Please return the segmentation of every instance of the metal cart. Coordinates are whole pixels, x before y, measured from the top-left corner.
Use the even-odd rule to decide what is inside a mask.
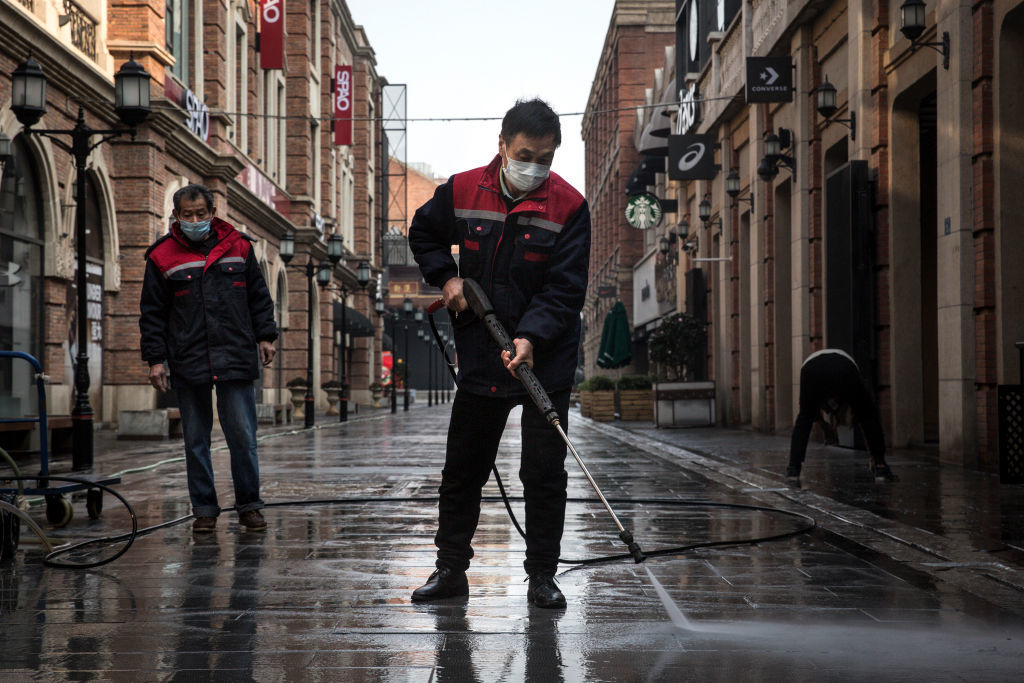
[[[103,504],[103,493],[101,489],[78,483],[69,483],[58,486],[50,486],[47,478],[50,474],[48,458],[48,434],[45,392],[45,376],[38,360],[32,355],[17,351],[0,351],[0,358],[15,358],[27,361],[34,368],[38,400],[38,415],[18,418],[0,418],[0,423],[9,423],[36,422],[39,426],[39,443],[40,469],[36,487],[25,486],[23,493],[27,495],[43,495],[46,503],[46,518],[53,526],[62,527],[68,524],[74,515],[69,494],[82,490],[86,490],[86,509],[90,519],[96,519],[101,515]],[[116,476],[106,477],[97,477],[81,473],[75,473],[76,477],[100,484],[111,485],[121,483],[121,478]],[[19,493],[19,488],[0,488],[0,495],[5,494],[11,495]],[[1,483],[4,475],[0,475]]]

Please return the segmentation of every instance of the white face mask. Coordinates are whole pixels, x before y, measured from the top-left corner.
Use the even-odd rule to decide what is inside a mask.
[[[540,186],[549,175],[551,167],[542,164],[525,162],[509,159],[507,165],[503,170],[506,178],[515,188],[525,193],[530,192]]]

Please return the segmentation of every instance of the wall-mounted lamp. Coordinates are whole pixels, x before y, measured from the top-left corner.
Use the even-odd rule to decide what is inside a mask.
[[[717,225],[719,235],[722,231],[722,221],[720,217],[712,221],[711,218],[711,204],[706,195],[698,205],[698,216],[704,225],[705,228],[710,228]]]
[[[835,118],[831,118],[838,109],[836,102],[837,91],[835,87],[831,84],[826,76],[824,82],[820,84],[817,90],[817,110],[820,115],[826,119],[825,126],[834,123],[841,123],[847,126],[850,130],[850,139],[856,141],[856,116],[855,111],[851,109],[849,118],[843,119]]]
[[[765,144],[766,153],[759,163],[757,171],[760,178],[766,182],[773,180],[778,175],[778,165],[787,166],[795,178],[796,170],[795,157],[782,154],[782,150],[790,148],[792,144],[792,132],[785,128],[779,128],[778,133],[770,132],[766,135]]]
[[[924,0],[907,0],[900,6],[901,16],[901,33],[912,42],[912,51],[916,51],[920,47],[925,46],[930,47],[943,56],[943,68],[949,70],[950,50],[950,36],[948,32],[943,32],[940,42],[925,42],[919,43],[915,41],[926,29],[925,21],[926,6]]]
[[[753,211],[754,203],[752,193],[745,197],[739,197],[741,192],[740,185],[740,177],[736,169],[732,168],[727,175],[725,181],[725,185],[726,193],[732,198],[733,202],[732,206],[735,207],[739,201],[746,201],[750,203],[751,211]]]

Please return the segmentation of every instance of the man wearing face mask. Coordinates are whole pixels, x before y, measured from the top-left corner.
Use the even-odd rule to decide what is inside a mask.
[[[422,602],[469,594],[466,573],[473,555],[471,543],[479,519],[481,491],[489,476],[510,410],[523,404],[520,476],[525,494],[526,572],[529,577],[528,602],[543,608],[564,608],[567,602],[555,582],[566,503],[565,444],[528,399],[515,369],[526,362],[551,396],[563,426],[567,427],[569,393],[577,364],[580,318],[587,285],[590,243],[590,217],[586,199],[549,168],[561,139],[558,117],[543,100],[518,101],[504,116],[498,142],[498,154],[487,166],[453,175],[414,216],[409,233],[410,246],[426,282],[441,289],[446,306],[457,313],[455,332],[459,371],[440,490],[436,569],[411,599]],[[515,356],[502,352],[481,324],[473,320],[462,292],[463,277],[477,280],[494,306],[497,317],[514,338]],[[452,246],[458,246],[458,264],[452,256]]]
[[[268,366],[274,358],[277,332],[274,316],[274,305],[251,246],[255,240],[214,215],[214,196],[205,186],[192,183],[173,195],[174,221],[168,233],[156,241],[146,252],[146,268],[140,304],[141,351],[143,360],[149,364],[149,382],[161,392],[169,391],[168,369],[178,398],[184,434],[189,492],[196,533],[214,531],[220,510],[214,483],[210,446],[212,423],[212,389],[216,389],[218,414],[229,449],[236,508],[242,525],[253,532],[266,530],[259,490],[254,382],[259,376],[259,365]]]

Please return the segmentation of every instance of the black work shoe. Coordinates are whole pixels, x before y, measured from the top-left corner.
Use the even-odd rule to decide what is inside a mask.
[[[430,576],[425,584],[414,591],[412,595],[412,602],[424,602],[468,595],[468,582],[465,572],[456,570],[446,567],[442,567],[435,570]]]
[[[262,514],[258,509],[254,509],[241,514],[239,517],[239,523],[246,527],[247,531],[265,531],[267,527],[265,520]]]
[[[801,469],[799,466],[788,465],[786,472],[786,483],[796,488],[801,488],[801,481],[800,477]]]
[[[567,603],[564,596],[555,583],[553,575],[548,573],[540,573],[529,576],[528,603],[543,608],[553,608],[564,609]]]
[[[873,466],[873,474],[875,482],[896,482],[900,480],[892,471],[889,466],[885,464]]]
[[[192,529],[194,533],[201,533],[214,531],[216,527],[216,517],[204,516],[195,517],[193,522]]]

